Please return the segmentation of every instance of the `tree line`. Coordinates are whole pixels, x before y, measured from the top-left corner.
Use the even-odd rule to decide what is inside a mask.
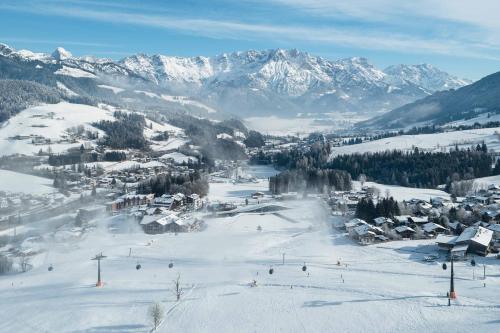
[[[355,216],[368,222],[372,222],[375,218],[380,217],[392,218],[392,217],[400,215],[400,210],[398,202],[391,197],[389,198],[383,198],[375,204],[371,198],[363,198],[357,203],[356,208]]]
[[[474,148],[462,149],[457,148],[449,152],[423,152],[416,148],[412,152],[392,151],[334,156],[325,167],[345,170],[350,173],[353,179],[364,173],[370,179],[381,183],[423,188],[427,187],[434,188],[441,184],[448,184],[455,181],[489,176],[493,175],[493,157],[487,153],[487,146],[483,144]]]
[[[196,171],[190,174],[176,175],[168,173],[159,174],[147,180],[140,182],[138,186],[137,193],[144,194],[154,193],[156,197],[165,194],[170,194],[181,193],[188,195],[195,193],[201,196],[206,196],[209,190],[208,177],[203,173]]]
[[[102,120],[92,124],[94,126],[106,132],[106,137],[104,143],[111,148],[120,149],[132,148],[137,149],[148,149],[148,143],[143,134],[144,128],[146,126],[146,122],[144,116],[136,113],[127,113],[119,111],[114,112],[114,117],[118,120],[114,121]]]
[[[350,175],[346,172],[341,170],[311,168],[307,169],[297,169],[285,171],[269,178],[269,189],[274,194],[284,193],[292,191],[294,192],[299,191],[323,193],[326,191],[332,190],[347,191],[351,189],[352,184]]]

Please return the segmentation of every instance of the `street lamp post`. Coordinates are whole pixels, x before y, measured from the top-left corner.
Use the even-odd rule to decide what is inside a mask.
[[[90,260],[97,260],[98,264],[98,271],[96,287],[100,287],[104,285],[103,284],[101,280],[101,276],[100,261],[105,258],[107,257],[103,255],[101,251],[101,253],[97,255],[93,258]]]

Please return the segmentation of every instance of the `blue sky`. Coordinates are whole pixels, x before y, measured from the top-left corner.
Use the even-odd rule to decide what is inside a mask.
[[[427,62],[458,76],[476,79],[500,70],[500,0],[413,0],[341,0],[191,0],[175,1],[145,0],[141,1],[119,0],[1,0],[0,5],[0,41],[19,49],[23,48],[41,52],[51,52],[56,46],[62,46],[76,55],[93,55],[118,59],[134,53],[163,54],[184,56],[209,55],[248,49],[295,48],[333,60],[353,56],[363,56],[380,68],[399,63],[413,64]]]

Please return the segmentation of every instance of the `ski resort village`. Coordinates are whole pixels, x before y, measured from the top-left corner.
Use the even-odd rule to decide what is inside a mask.
[[[463,2],[444,1],[423,12],[425,6],[396,1],[6,1],[0,4],[0,333],[500,332],[500,73],[498,7],[483,9],[480,15],[493,16],[480,28],[473,26],[475,9]],[[425,37],[414,38],[409,34],[425,31]]]
[[[29,108],[12,117],[2,127],[1,190],[1,323],[5,332],[147,332],[151,330],[197,332],[316,331],[445,331],[451,321],[457,331],[498,331],[500,270],[497,254],[500,247],[500,176],[496,176],[496,152],[492,149],[499,141],[494,128],[485,130],[450,129],[441,133],[408,135],[404,133],[380,139],[348,135],[263,136],[238,122],[213,122],[192,118],[188,127],[182,128],[184,118],[166,118],[110,108],[63,103]],[[369,175],[350,170],[357,156],[376,159],[379,153],[386,159],[401,158],[436,159],[472,155],[477,163],[467,169],[471,176],[464,179],[459,171],[441,183],[436,167],[427,171],[435,178],[421,177],[409,168],[406,176],[393,171],[388,182],[383,179],[389,169],[375,173],[367,163],[363,167]],[[131,125],[143,136],[130,138],[137,148],[121,147],[110,140],[129,140],[120,128]],[[345,155],[349,147],[353,152],[371,148],[369,155]],[[90,121],[77,115],[83,111],[95,114]],[[216,158],[220,144],[228,155]],[[397,145],[399,150],[381,150],[388,144]],[[449,144],[433,138],[447,134]],[[409,142],[421,142],[423,151]],[[243,328],[241,323],[251,321],[253,325]],[[151,309],[156,310],[156,321],[152,319]],[[307,174],[300,169],[310,163]],[[461,139],[473,132],[475,138]]]

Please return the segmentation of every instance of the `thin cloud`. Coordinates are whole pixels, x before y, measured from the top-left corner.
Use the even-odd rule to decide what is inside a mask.
[[[52,6],[45,4],[42,10],[33,7],[11,6],[5,5],[0,7],[5,9],[35,13],[42,15],[70,17],[116,24],[123,24],[138,25],[176,31],[182,33],[219,39],[250,40],[258,40],[264,38],[275,40],[300,41],[318,44],[339,45],[374,50],[394,51],[404,53],[416,53],[448,55],[495,60],[500,60],[497,56],[500,46],[487,42],[480,44],[474,41],[433,38],[425,38],[408,34],[362,29],[351,28],[314,27],[303,25],[279,25],[263,23],[252,23],[224,20],[202,19],[193,19],[185,17],[125,12],[114,10],[95,10],[62,5]],[[338,12],[356,16],[365,16],[371,7],[367,6],[361,6],[357,8],[345,5],[338,7]],[[316,7],[309,6],[308,10],[315,9],[319,10],[328,2],[320,0],[315,0]],[[276,0],[286,4],[293,3],[297,6],[305,2],[301,0]],[[374,16],[380,16],[385,13],[379,10]],[[375,0],[380,4],[389,0]]]
[[[92,42],[74,41],[64,41],[48,40],[32,38],[20,38],[0,36],[0,40],[6,42],[19,43],[42,44],[47,44],[66,45],[96,47],[106,47],[113,46],[117,47],[120,45],[114,45],[99,43]]]

